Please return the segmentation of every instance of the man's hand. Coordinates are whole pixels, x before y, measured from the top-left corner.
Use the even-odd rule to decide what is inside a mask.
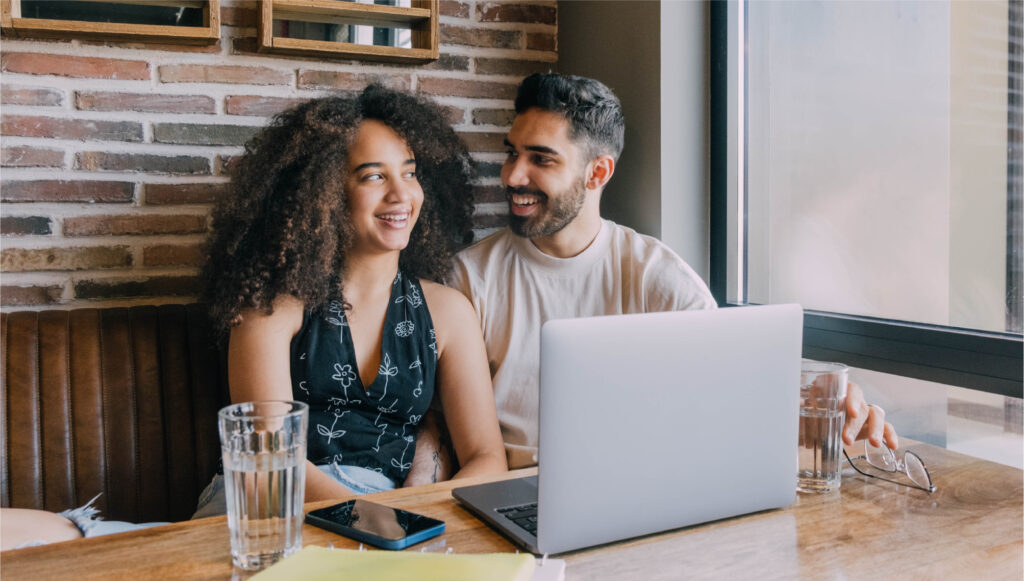
[[[864,401],[863,393],[857,384],[849,381],[846,402],[846,418],[842,437],[845,444],[849,445],[858,440],[868,438],[871,444],[877,447],[883,447],[883,438],[886,445],[895,451],[898,447],[898,437],[893,426],[885,421],[885,412],[881,407],[868,404]]]
[[[453,471],[453,464],[450,453],[450,446],[446,445],[439,419],[439,412],[430,409],[425,415],[420,425],[417,435],[416,449],[410,471],[402,487],[417,486],[447,480],[451,478]]]

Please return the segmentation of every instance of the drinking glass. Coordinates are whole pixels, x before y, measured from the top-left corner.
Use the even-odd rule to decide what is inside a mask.
[[[235,404],[225,407],[218,413],[232,558],[235,565],[246,570],[259,570],[301,549],[304,496],[308,407],[306,403],[287,401],[259,401]]]
[[[848,368],[844,364],[803,360],[801,366],[799,443],[798,450],[798,490],[805,492],[828,492],[839,488],[842,444],[841,435],[845,419],[845,400],[847,393]]]

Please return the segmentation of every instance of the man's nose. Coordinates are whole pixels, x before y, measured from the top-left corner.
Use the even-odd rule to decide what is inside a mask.
[[[526,166],[522,161],[520,157],[515,160],[506,161],[502,168],[502,179],[505,186],[517,187],[528,186],[530,182]]]

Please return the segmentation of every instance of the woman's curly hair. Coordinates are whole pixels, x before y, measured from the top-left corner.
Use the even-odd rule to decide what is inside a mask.
[[[271,124],[247,143],[245,155],[236,162],[228,195],[214,208],[213,233],[207,249],[208,259],[203,272],[205,300],[216,328],[223,333],[239,321],[242,310],[253,308],[270,314],[277,297],[291,294],[316,311],[333,299],[343,303],[343,278],[354,235],[345,188],[349,149],[363,120],[372,119],[384,123],[405,140],[416,158],[416,175],[424,193],[424,200],[407,248],[400,253],[400,268],[409,275],[440,282],[447,275],[453,253],[471,238],[472,197],[469,183],[473,167],[465,146],[446,122],[447,114],[432,102],[374,84],[355,96],[316,98],[277,115]]]

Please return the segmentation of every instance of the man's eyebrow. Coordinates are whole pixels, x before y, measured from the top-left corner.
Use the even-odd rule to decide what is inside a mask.
[[[541,145],[527,145],[523,148],[528,151],[557,156],[561,156],[560,152],[552,148]],[[503,140],[506,147],[514,149],[515,147],[507,138]]]
[[[359,165],[351,171],[356,172],[369,168],[378,168],[383,167],[383,164],[379,162],[370,162]],[[415,165],[417,160],[411,158],[404,161],[402,165]]]

